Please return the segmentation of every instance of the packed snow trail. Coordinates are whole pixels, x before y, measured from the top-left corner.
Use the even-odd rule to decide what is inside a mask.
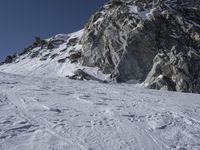
[[[146,150],[185,149],[196,150],[200,149],[200,95],[151,90],[139,88],[134,85],[126,84],[106,84],[95,82],[70,80],[63,78],[50,78],[28,77],[10,74],[0,73],[0,150],[70,150],[139,150],[141,149]]]

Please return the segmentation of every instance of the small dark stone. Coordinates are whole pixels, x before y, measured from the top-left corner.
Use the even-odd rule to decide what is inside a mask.
[[[64,49],[59,52],[64,52],[68,49]]]
[[[53,59],[58,56],[60,55],[58,54],[54,54],[49,58]]]
[[[55,47],[53,43],[51,42],[49,42],[47,46],[47,49],[54,49]]]
[[[81,54],[83,54],[79,51],[77,52],[75,52],[71,53],[69,57],[68,58],[70,59],[71,63],[74,63],[79,61],[77,60],[81,58]]]
[[[37,57],[39,55],[39,51],[36,51],[32,53],[30,57],[33,58]]]
[[[66,60],[66,58],[62,58],[64,59],[60,59],[59,58],[58,63],[64,63]]]
[[[73,38],[69,40],[67,44],[68,47],[73,46],[75,46],[77,44],[79,39],[77,38]]]
[[[40,57],[40,61],[44,61],[48,59],[46,57],[42,57],[41,59]]]

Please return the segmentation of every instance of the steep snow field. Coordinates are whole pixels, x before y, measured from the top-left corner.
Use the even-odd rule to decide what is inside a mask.
[[[200,95],[151,90],[139,88],[132,84],[103,84],[92,81],[80,81],[70,80],[63,78],[50,78],[28,77],[3,73],[0,73],[0,149],[3,150],[135,150],[159,150],[163,149],[182,150],[200,150]]]
[[[14,62],[0,66],[0,71],[6,72],[9,73],[19,74],[31,76],[49,76],[53,77],[58,76],[63,76],[70,75],[72,72],[80,67],[80,65],[76,64],[71,64],[69,60],[65,60],[68,62],[64,63],[58,63],[58,61],[62,59],[64,60],[68,55],[69,57],[69,51],[71,50],[78,51],[81,49],[81,45],[77,44],[72,46],[67,46],[67,43],[72,39],[77,40],[75,39],[79,39],[82,34],[83,30],[70,34],[61,34],[45,40],[48,41],[56,40],[60,40],[64,41],[59,43],[52,49],[44,48],[40,46],[33,49],[26,53],[21,56],[18,56]],[[32,56],[33,54],[36,55],[34,58]]]
[[[74,74],[74,73],[77,69],[81,69],[88,73],[89,74],[99,79],[104,80],[108,79],[109,75],[104,74],[96,67],[89,67],[83,66],[78,62],[71,62],[69,56],[70,56],[70,52],[73,53],[81,51],[82,47],[82,45],[78,42],[83,33],[83,30],[78,31],[70,34],[60,34],[45,40],[48,42],[51,41],[55,41],[54,48],[52,49],[48,49],[47,47],[39,46],[30,50],[26,53],[22,55],[18,55],[16,59],[11,63],[6,63],[2,65],[0,65],[0,71],[8,73],[24,75],[29,76],[33,76],[54,77],[61,77],[70,76]],[[34,57],[32,56],[35,55]]]

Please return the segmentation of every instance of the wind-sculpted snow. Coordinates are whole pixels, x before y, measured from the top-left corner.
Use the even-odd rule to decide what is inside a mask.
[[[169,149],[176,150],[181,149],[196,150],[200,149],[200,95],[158,91],[139,88],[135,85],[121,84],[106,84],[88,81],[78,81],[59,78],[51,78],[29,77],[19,76],[10,74],[0,73],[0,149],[5,150],[81,150],[138,150],[142,149],[147,150]]]

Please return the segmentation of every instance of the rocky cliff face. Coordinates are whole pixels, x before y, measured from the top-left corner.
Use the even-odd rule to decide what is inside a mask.
[[[86,26],[82,38],[83,51],[82,55],[82,63],[87,66],[97,66],[102,69],[106,73],[111,73],[113,78],[120,82],[126,81],[131,79],[143,81],[145,80],[145,85],[150,88],[163,89],[188,92],[200,92],[200,26],[200,1],[196,0],[128,0],[124,1],[120,0],[112,0],[92,16]]]
[[[106,73],[112,73],[112,77],[116,78],[117,80],[121,82],[133,79],[144,80],[152,65],[152,61],[154,57],[158,52],[157,45],[157,28],[158,24],[151,21],[152,5],[146,6],[142,2],[140,7],[134,5],[134,1],[128,1],[124,2],[116,1],[112,1],[106,5],[98,12],[94,14],[86,26],[84,34],[82,39],[83,47],[83,64],[91,66],[97,66],[101,68]]]
[[[170,52],[157,54],[154,60],[153,66],[145,81],[146,86],[150,88],[157,89],[161,89],[177,91],[184,92],[200,93],[200,53],[192,48],[180,49],[177,47],[173,47]]]

